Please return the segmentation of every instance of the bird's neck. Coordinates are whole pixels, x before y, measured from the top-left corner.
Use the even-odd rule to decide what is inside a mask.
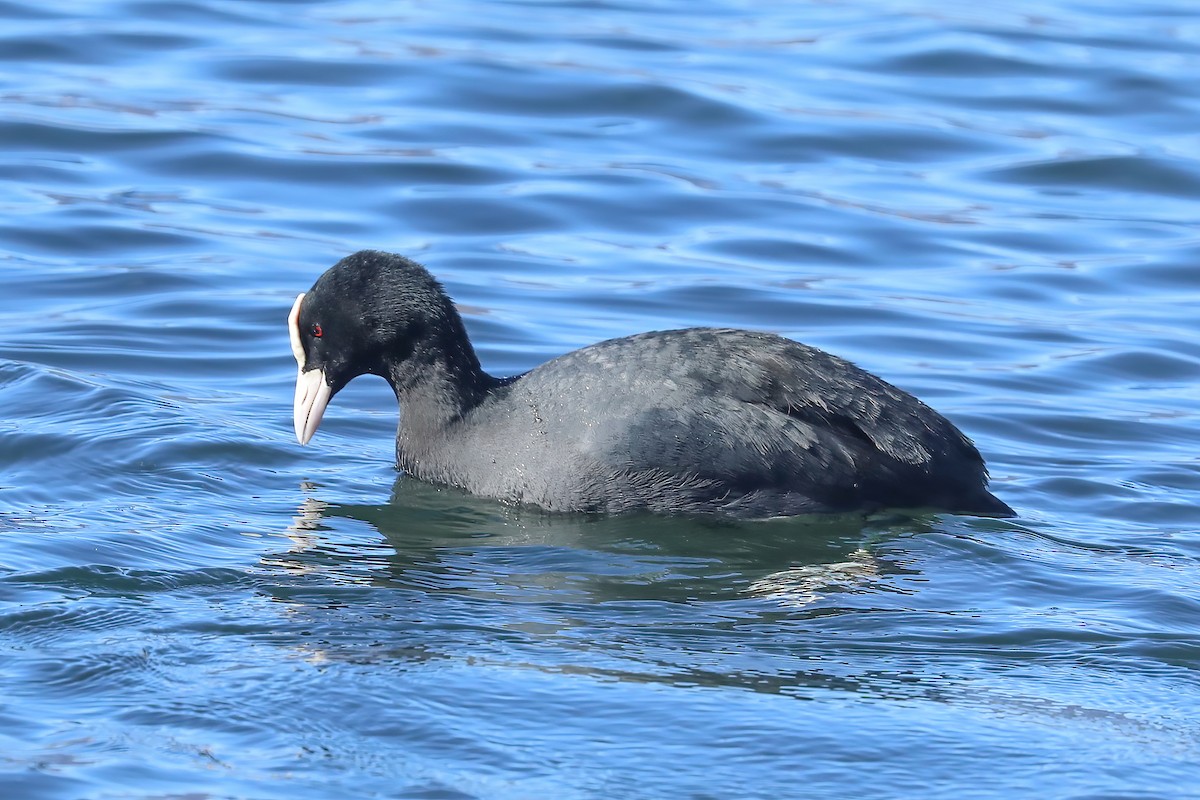
[[[397,458],[400,468],[427,479],[447,481],[447,477],[437,474],[436,465],[443,462],[445,453],[454,440],[457,423],[487,398],[490,392],[502,382],[483,371],[469,342],[461,342],[460,346],[439,350],[438,357],[422,362],[412,359],[393,367],[389,380],[396,395],[400,409],[400,423],[397,438]]]

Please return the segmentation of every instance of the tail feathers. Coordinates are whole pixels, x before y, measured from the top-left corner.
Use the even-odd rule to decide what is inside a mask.
[[[978,494],[966,499],[960,499],[955,503],[951,505],[952,510],[957,513],[1000,518],[1009,518],[1017,516],[1012,508],[985,489],[980,489]]]

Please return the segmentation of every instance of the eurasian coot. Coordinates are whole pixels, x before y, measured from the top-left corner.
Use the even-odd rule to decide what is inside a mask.
[[[416,478],[457,486],[479,495],[566,512],[716,513],[751,518],[894,508],[935,508],[978,515],[1011,516],[1012,510],[986,490],[987,472],[978,450],[954,425],[911,395],[836,356],[770,333],[708,328],[652,332],[610,340],[571,352],[514,378],[495,378],[483,371],[458,313],[440,284],[424,267],[400,255],[364,250],[340,260],[295,301],[289,319],[290,339],[299,368],[294,405],[295,432],[302,445],[311,439],[332,396],[362,373],[383,376],[394,389],[402,413],[395,447],[399,467]]]

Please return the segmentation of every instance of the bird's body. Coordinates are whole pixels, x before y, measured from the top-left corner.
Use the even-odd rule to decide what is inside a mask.
[[[722,513],[742,517],[926,507],[976,514],[1009,515],[1011,510],[986,490],[986,470],[977,449],[949,421],[909,394],[836,356],[773,334],[738,330],[703,328],[646,333],[603,342],[566,354],[515,378],[499,379],[483,373],[453,305],[424,268],[398,256],[364,251],[339,262],[294,306],[291,328],[299,366],[295,426],[302,442],[312,435],[329,398],[355,374],[382,374],[394,388],[402,411],[396,453],[399,466],[414,477],[457,486],[475,494],[556,511],[597,512]]]

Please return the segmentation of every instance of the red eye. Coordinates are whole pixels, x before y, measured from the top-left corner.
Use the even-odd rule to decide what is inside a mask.
[[[321,338],[323,335],[323,331],[322,327],[318,324],[313,324],[310,330],[312,335],[317,338]]]

